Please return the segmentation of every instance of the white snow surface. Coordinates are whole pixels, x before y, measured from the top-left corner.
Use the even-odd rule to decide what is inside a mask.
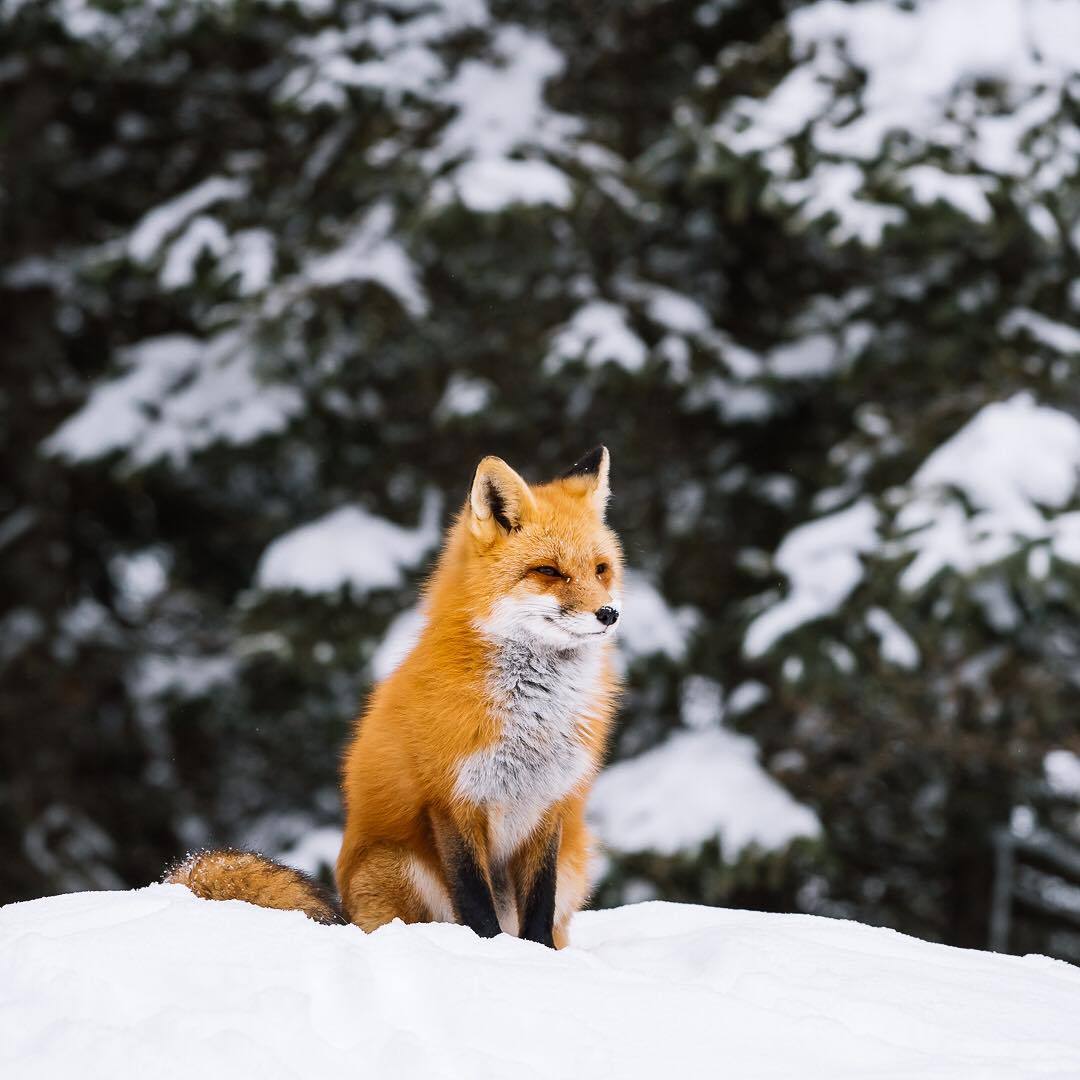
[[[932,454],[915,474],[913,485],[922,490],[947,487],[960,489],[977,509],[993,513],[1014,522],[1019,531],[1027,527],[1034,503],[1059,509],[1075,494],[1080,466],[1080,423],[1060,410],[1038,405],[1030,394],[1019,394],[1009,400],[987,406],[956,435]]]
[[[915,201],[926,206],[939,201],[947,203],[967,216],[980,223],[989,223],[993,217],[993,211],[986,193],[993,183],[982,177],[964,176],[949,173],[937,166],[926,164],[911,167],[905,170],[904,178]]]
[[[691,637],[700,620],[696,609],[686,606],[673,608],[647,576],[641,571],[628,569],[624,576],[621,617],[618,626],[617,642],[622,655],[629,659],[644,656],[662,654],[677,662],[684,658]]]
[[[864,578],[864,558],[909,559],[897,580],[904,591],[919,592],[945,570],[968,576],[1029,549],[1028,572],[1034,579],[1046,579],[1052,558],[1080,565],[1080,510],[1074,509],[1080,495],[1080,421],[1062,410],[1039,404],[1031,394],[1023,391],[1006,400],[988,404],[926,458],[906,485],[889,494],[896,510],[890,522],[867,497],[847,508],[799,526],[784,538],[772,561],[791,584],[787,595],[755,616],[743,637],[745,655],[759,658],[797,628],[837,612]],[[867,614],[867,626],[879,639],[883,659],[898,666],[912,668],[919,663],[918,647],[888,612],[878,607]]]
[[[368,935],[353,926],[321,927],[297,913],[263,910],[238,902],[199,901],[181,887],[159,885],[133,892],[71,894],[11,905],[0,910],[0,1073],[15,1078],[204,1078],[358,1076],[376,1080],[595,1079],[727,1076],[740,1078],[1016,1080],[1029,1077],[1070,1079],[1080,1075],[1080,1027],[1075,1023],[1080,971],[1060,961],[966,951],[919,941],[888,930],[810,916],[765,914],[653,902],[576,917],[569,948],[557,953],[513,937],[479,940],[464,926],[392,924]]]
[[[906,536],[891,550],[917,554],[900,579],[905,590],[919,590],[946,567],[967,574],[1010,556],[1025,542],[1046,541],[1059,558],[1077,562],[1077,532],[1080,516],[1077,512],[1057,514],[1075,500],[1080,472],[1080,422],[1062,411],[1038,404],[1031,394],[1021,393],[1006,401],[990,404],[929,456],[910,481],[912,496],[897,515],[897,526]]]
[[[253,228],[236,232],[232,238],[232,247],[221,263],[221,272],[226,279],[235,275],[237,279],[237,291],[242,296],[251,296],[264,290],[271,282],[276,260],[276,243],[272,234],[264,228]]]
[[[917,668],[920,662],[920,652],[912,638],[884,608],[875,607],[868,610],[866,617],[867,626],[879,639],[880,654],[885,661],[895,666],[910,670]]]
[[[372,5],[354,12],[346,32],[332,27],[297,39],[292,50],[301,62],[288,73],[278,90],[280,98],[310,109],[326,106],[342,111],[350,106],[348,88],[364,88],[397,101],[406,95],[435,96],[442,90],[446,77],[445,66],[437,51],[444,40],[462,31],[479,29],[487,24],[490,18],[484,0],[433,0],[427,4],[401,3],[393,4],[395,19],[385,8],[391,5]],[[353,53],[374,55],[375,59],[357,60]],[[306,6],[313,7],[312,0],[305,0]]]
[[[1015,308],[1001,322],[1000,329],[1003,334],[1011,336],[1025,330],[1032,338],[1056,352],[1066,356],[1080,356],[1080,331],[1077,327],[1058,322],[1030,309]]]
[[[381,681],[390,675],[413,649],[426,625],[427,617],[419,603],[399,613],[390,624],[382,640],[371,658],[371,669],[373,678],[377,681]]]
[[[217,219],[207,215],[199,215],[191,220],[187,227],[177,240],[171,244],[159,276],[159,283],[163,289],[172,290],[190,286],[195,280],[197,263],[204,254],[217,259],[223,258],[231,249],[225,228]]]
[[[756,708],[769,699],[770,693],[769,688],[764,684],[755,680],[747,680],[735,687],[729,695],[725,705],[726,714],[732,716],[739,716]]]
[[[306,832],[298,842],[283,852],[278,857],[280,861],[312,876],[318,876],[325,870],[333,871],[342,845],[343,829],[337,826],[327,825]]]
[[[64,422],[44,444],[45,451],[73,460],[89,460],[124,450],[129,466],[140,467],[164,460],[178,467],[186,463],[192,454],[218,442],[242,444],[283,429],[302,406],[302,396],[294,386],[263,381],[258,370],[259,356],[245,332],[230,328],[206,340],[179,334],[162,335],[139,342],[120,352],[121,371],[110,381],[99,383],[83,406]]]
[[[768,356],[769,372],[780,379],[824,378],[834,372],[839,359],[837,345],[831,336],[824,334],[815,334],[773,349]]]
[[[1044,759],[1044,768],[1048,785],[1058,795],[1075,797],[1080,800],[1080,755],[1065,749],[1057,749],[1047,753]]]
[[[572,203],[573,192],[566,174],[543,160],[492,159],[469,162],[459,167],[451,178],[438,181],[433,187],[432,200],[435,205],[458,201],[475,213],[494,213],[515,205],[552,205],[564,209]]]
[[[640,371],[649,355],[646,345],[627,325],[627,314],[624,308],[608,301],[595,299],[580,307],[569,322],[555,334],[544,364],[550,372],[556,372],[569,361],[581,358],[588,367],[598,367],[608,363],[613,363],[631,372]]]
[[[794,800],[758,763],[758,749],[753,740],[719,727],[703,730],[677,732],[656,748],[606,768],[596,780],[589,804],[589,818],[604,846],[619,853],[654,852],[665,855],[696,851],[709,840],[719,839],[725,861],[734,861],[750,845],[766,851],[785,849],[795,838],[819,836],[822,827],[813,811]]]
[[[544,104],[544,88],[548,80],[562,73],[566,61],[545,37],[515,25],[505,25],[496,30],[491,48],[497,62],[493,64],[472,60],[463,63],[444,92],[443,102],[457,106],[458,112],[442,132],[431,156],[435,165],[471,157],[480,160],[505,160],[523,144],[536,143],[558,145],[567,136],[578,131],[581,122],[569,116],[553,112]]]
[[[713,129],[717,143],[740,155],[760,155],[772,176],[771,193],[812,221],[832,212],[837,220],[830,236],[839,243],[852,237],[876,245],[886,225],[904,220],[902,207],[876,201],[871,188],[893,185],[921,204],[941,199],[976,222],[985,223],[992,213],[987,197],[1005,178],[1022,181],[1016,189],[1030,216],[1047,213],[1044,201],[1075,171],[1080,135],[1061,107],[1079,67],[1072,43],[1080,39],[1080,7],[1070,0],[918,0],[906,5],[892,0],[821,0],[795,8],[786,19],[796,65],[766,98],[740,98],[723,110]],[[980,98],[973,89],[979,81],[1003,87],[1004,107]],[[815,155],[804,173],[792,149],[805,131]],[[720,64],[739,63],[740,50],[733,47]],[[897,134],[907,141],[901,148],[889,144]],[[951,172],[930,160],[948,160]]]
[[[790,582],[790,591],[785,598],[756,617],[747,629],[744,641],[744,653],[755,659],[770,650],[778,640],[804,624],[827,616],[836,611],[862,579],[863,568],[860,556],[876,548],[879,514],[868,499],[862,499],[846,509],[807,523],[790,532],[777,550],[773,561]]]
[[[218,202],[235,200],[244,197],[248,191],[248,183],[242,179],[213,176],[203,181],[195,187],[150,211],[137,223],[128,240],[128,252],[134,260],[141,263],[148,262],[158,255],[164,242],[192,217]]]
[[[559,168],[534,156],[530,161],[513,157],[521,149],[566,150],[571,136],[580,133],[581,121],[548,108],[543,93],[547,81],[561,73],[566,61],[547,39],[518,25],[506,25],[495,33],[491,48],[497,62],[466,61],[440,91],[440,102],[458,107],[456,115],[441,132],[434,148],[426,156],[426,166],[433,171],[453,162],[459,165],[432,193],[436,205],[456,194],[463,204],[475,212],[495,212],[515,203],[567,206],[573,197],[569,179]]]
[[[343,506],[274,540],[260,558],[255,577],[257,587],[267,590],[295,590],[310,593],[332,592],[347,585],[360,595],[378,589],[399,587],[403,582],[405,572],[416,566],[439,541],[439,497],[430,491],[425,497],[420,521],[415,528],[404,527],[372,513],[358,505]]]
[[[443,421],[459,417],[471,417],[480,414],[489,407],[496,395],[496,387],[488,380],[470,376],[462,372],[454,372],[448,381],[443,395],[436,407],[435,417]]]
[[[309,261],[297,282],[289,282],[283,290],[287,298],[304,282],[324,287],[334,287],[350,281],[369,281],[382,287],[397,299],[409,314],[418,318],[427,313],[429,304],[416,268],[398,241],[392,238],[395,220],[394,211],[388,202],[379,202],[367,211],[338,247]]]
[[[298,39],[292,48],[296,62],[278,89],[279,97],[307,109],[327,106],[343,111],[353,106],[349,91],[359,89],[384,96],[396,104],[408,98],[454,110],[429,147],[413,148],[406,137],[393,135],[370,151],[371,160],[410,157],[433,178],[431,205],[437,209],[458,202],[477,214],[497,213],[514,204],[569,206],[574,196],[569,176],[548,158],[580,158],[589,152],[581,120],[551,108],[545,101],[546,84],[564,70],[565,58],[545,36],[517,24],[496,25],[483,0],[432,0],[428,3],[377,4],[356,12],[347,30],[328,29]],[[447,44],[464,31],[488,35],[485,56],[469,58],[454,67],[446,60]],[[622,164],[611,154],[607,163],[617,171]]]

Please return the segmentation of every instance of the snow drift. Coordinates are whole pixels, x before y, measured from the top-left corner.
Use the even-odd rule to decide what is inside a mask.
[[[306,1077],[479,1078],[672,1077],[926,1078],[1077,1077],[1080,1073],[1080,971],[1060,961],[963,951],[848,922],[657,903],[581,914],[573,924],[572,947],[559,953],[508,937],[482,941],[461,926],[392,924],[368,936],[353,927],[319,927],[299,915],[198,900],[178,886],[153,886],[136,892],[73,894],[8,906],[0,912],[0,1074],[9,1077]]]

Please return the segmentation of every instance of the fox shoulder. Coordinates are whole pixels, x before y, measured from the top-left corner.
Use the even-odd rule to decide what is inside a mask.
[[[168,869],[162,879],[164,883],[185,885],[194,895],[204,899],[219,900],[237,899],[265,908],[301,911],[316,922],[330,924],[343,922],[334,902],[324,890],[304,873],[257,854],[228,849],[193,853]]]

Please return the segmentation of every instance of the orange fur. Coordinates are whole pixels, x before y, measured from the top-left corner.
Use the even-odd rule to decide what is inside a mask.
[[[344,913],[366,931],[392,921],[467,921],[461,908],[480,895],[487,911],[470,913],[477,932],[523,932],[562,948],[571,916],[586,902],[591,841],[584,818],[587,789],[604,755],[618,690],[609,631],[623,573],[618,540],[604,522],[608,467],[607,450],[599,447],[562,479],[531,487],[499,458],[485,458],[477,468],[469,498],[448,533],[437,565],[425,588],[426,626],[411,653],[373,693],[346,752],[342,780],[347,822],[336,872]],[[178,865],[164,878],[208,899],[240,899],[266,907],[300,910],[320,922],[336,921],[336,910],[305,876],[253,853],[203,852]],[[468,864],[471,886],[463,888],[461,866]]]
[[[336,876],[348,918],[368,931],[398,915],[407,921],[437,918],[452,896],[449,843],[466,843],[477,856],[494,895],[504,929],[520,916],[523,895],[547,840],[558,835],[556,945],[565,944],[568,920],[586,899],[590,838],[583,819],[588,784],[601,763],[614,713],[617,690],[609,638],[590,646],[602,651],[597,676],[578,717],[577,735],[589,765],[572,791],[552,797],[516,850],[495,854],[494,839],[500,816],[517,812],[516,806],[477,804],[463,797],[456,785],[463,761],[493,744],[504,734],[491,678],[499,647],[481,628],[501,599],[552,595],[564,612],[591,614],[611,602],[621,582],[621,555],[617,539],[602,521],[608,458],[604,450],[601,476],[577,476],[530,488],[500,459],[485,459],[478,469],[471,497],[449,531],[439,561],[425,589],[426,626],[412,652],[373,693],[346,754],[342,778],[347,820]],[[558,568],[563,576],[551,577],[529,571],[544,564]],[[483,500],[494,492],[495,514]],[[399,906],[384,902],[391,895]]]
[[[199,898],[218,900],[239,899],[262,907],[285,910],[299,910],[318,923],[338,923],[342,921],[333,904],[306,875],[256,854],[230,850],[220,850],[195,853],[169,869],[163,879],[164,883],[185,885]]]

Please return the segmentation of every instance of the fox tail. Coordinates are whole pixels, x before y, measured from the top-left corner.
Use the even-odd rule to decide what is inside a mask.
[[[228,849],[197,852],[188,856],[168,869],[162,879],[164,883],[185,885],[194,895],[204,899],[219,900],[237,899],[266,908],[302,911],[306,916],[319,923],[336,924],[345,922],[333,898],[307,875],[258,854]]]

